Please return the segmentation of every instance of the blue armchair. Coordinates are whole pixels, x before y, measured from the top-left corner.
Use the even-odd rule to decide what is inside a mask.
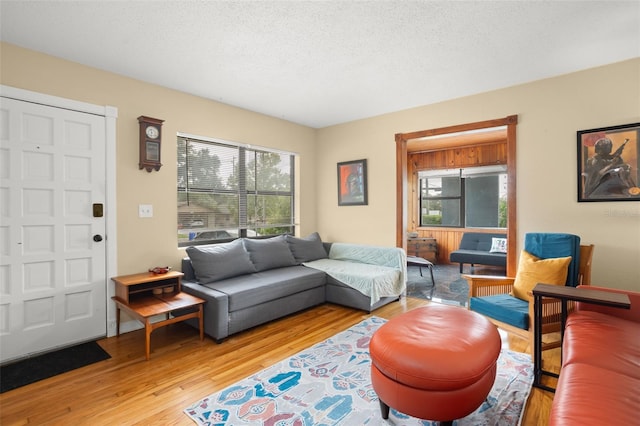
[[[524,291],[516,286],[525,280],[525,273],[531,282],[536,283],[536,278],[542,276],[549,277],[542,274],[536,277],[536,267],[541,271],[547,269],[543,264],[556,263],[555,269],[557,280],[562,275],[566,286],[591,285],[591,265],[594,245],[580,245],[580,239],[577,235],[554,233],[530,233],[525,235],[524,253],[522,253],[516,277],[483,276],[479,275],[463,275],[469,283],[469,309],[482,314],[500,328],[528,340],[533,353],[533,298],[530,291]],[[560,303],[554,299],[543,299],[543,316],[542,335],[560,331]],[[543,342],[543,351],[560,345],[559,339],[550,341],[546,338]],[[562,285],[562,281],[552,283]],[[571,260],[566,259],[569,255]]]

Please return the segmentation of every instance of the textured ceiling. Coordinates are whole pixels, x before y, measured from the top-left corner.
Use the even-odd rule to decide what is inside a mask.
[[[640,1],[193,1],[0,1],[0,38],[6,42],[112,72],[316,128],[420,106],[616,62],[640,56]]]

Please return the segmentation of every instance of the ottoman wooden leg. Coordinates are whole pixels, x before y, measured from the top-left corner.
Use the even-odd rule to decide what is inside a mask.
[[[381,400],[379,398],[379,402],[381,411],[382,418],[386,420],[389,416],[389,413],[390,407]]]

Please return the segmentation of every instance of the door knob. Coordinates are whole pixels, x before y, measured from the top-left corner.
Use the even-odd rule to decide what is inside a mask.
[[[96,242],[100,242],[104,239],[103,238],[101,235],[97,234],[93,236],[93,240]]]

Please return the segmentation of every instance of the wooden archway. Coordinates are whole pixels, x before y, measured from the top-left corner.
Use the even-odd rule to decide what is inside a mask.
[[[407,204],[408,196],[407,192],[408,172],[408,144],[417,139],[440,135],[444,135],[491,128],[506,127],[507,158],[507,177],[508,181],[507,194],[507,238],[510,243],[507,255],[507,276],[514,276],[517,265],[517,250],[513,249],[517,246],[516,183],[516,137],[517,115],[512,115],[504,118],[439,128],[406,133],[395,134],[396,148],[397,190],[396,213],[396,246],[406,248],[407,241],[406,237],[407,231]],[[434,143],[426,141],[420,144]]]

